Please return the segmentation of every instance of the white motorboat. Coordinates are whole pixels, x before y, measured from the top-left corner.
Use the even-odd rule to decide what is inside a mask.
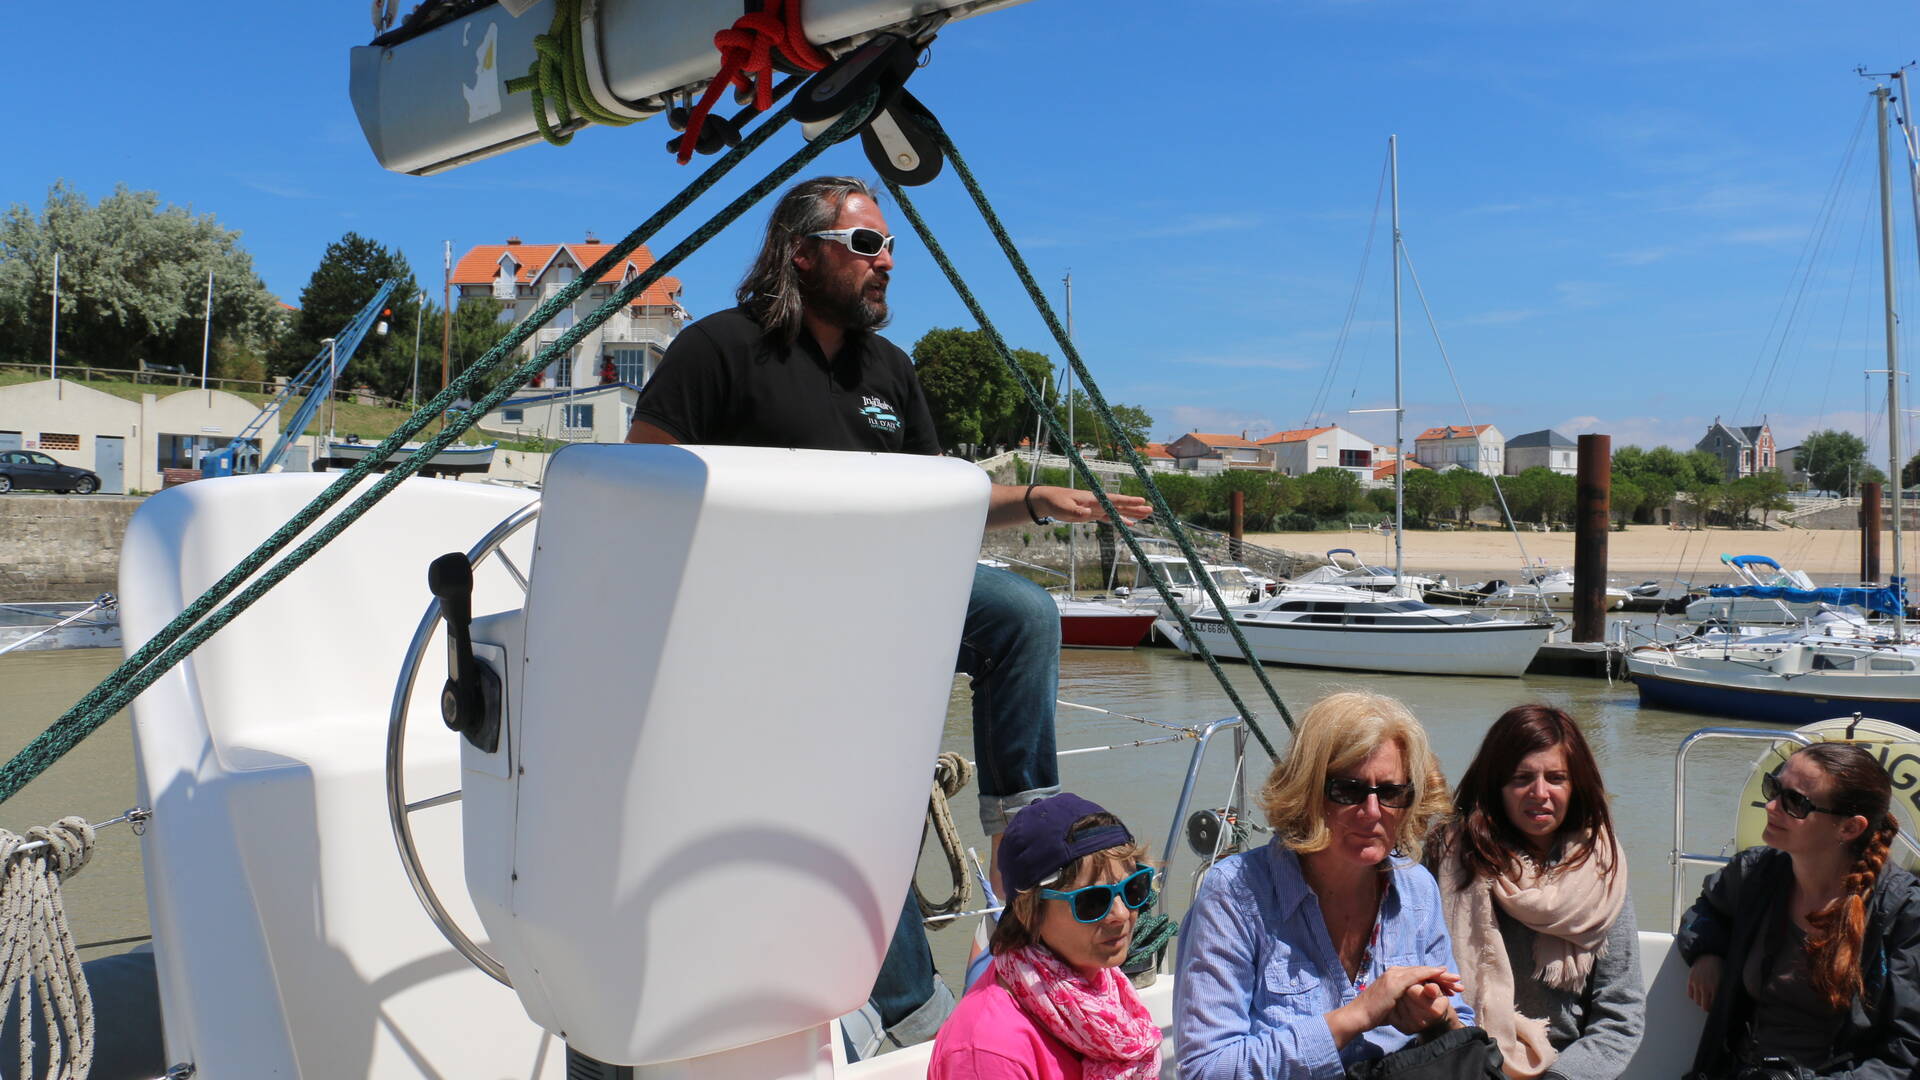
[[[1146,564],[1168,584],[1169,590],[1184,610],[1190,611],[1212,604],[1206,588],[1184,557],[1176,554],[1148,553]],[[1266,595],[1265,586],[1249,578],[1242,567],[1230,564],[1202,563],[1202,570],[1228,604],[1257,602]],[[1116,594],[1126,596],[1140,608],[1162,616],[1168,615],[1167,605],[1136,563],[1133,586],[1113,589]]]
[[[1483,606],[1499,608],[1516,608],[1537,610],[1572,611],[1575,605],[1575,580],[1572,570],[1564,568],[1549,569],[1541,564],[1526,569],[1523,582],[1503,584],[1481,601]],[[1607,585],[1604,590],[1605,610],[1616,610],[1625,605],[1632,596],[1627,590]]]
[[[1439,585],[1438,579],[1412,574],[1397,574],[1392,567],[1365,564],[1352,549],[1336,548],[1325,552],[1326,564],[1292,578],[1292,583],[1303,585],[1314,584],[1335,585],[1365,589],[1378,592],[1394,592],[1401,583],[1417,589],[1422,593]]]
[[[1231,614],[1258,660],[1292,665],[1400,673],[1516,676],[1523,674],[1552,628],[1546,622],[1500,618],[1457,608],[1438,607],[1416,600],[1338,586],[1288,585],[1274,597],[1255,604],[1231,608]],[[1189,613],[1197,631],[1216,655],[1244,658],[1218,612],[1212,608]],[[1186,652],[1196,651],[1170,620],[1157,622],[1154,629]]]
[[[1801,570],[1784,570],[1777,561],[1762,555],[1722,555],[1721,562],[1733,570],[1745,587],[1716,587],[1708,595],[1691,601],[1686,608],[1686,618],[1695,623],[1714,621],[1727,625],[1774,625],[1799,623],[1827,609],[1832,604],[1819,598],[1819,587]],[[1793,592],[1807,594],[1805,599],[1788,599]],[[1768,575],[1754,568],[1763,567],[1772,570]],[[1829,600],[1839,600],[1839,593],[1832,593]]]

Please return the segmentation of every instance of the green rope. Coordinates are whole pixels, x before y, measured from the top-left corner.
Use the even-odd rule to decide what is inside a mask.
[[[944,128],[932,116],[921,116],[922,127],[937,140],[989,228],[1081,382],[1098,415],[1109,431],[1121,430],[1109,406],[1068,335],[978,181]],[[1177,516],[1173,514],[1143,458],[1133,446],[1125,443],[1122,450],[1156,510],[1168,524],[1168,528],[1253,673],[1289,730],[1295,730],[1296,723],[1211,578],[1203,570],[1201,559]],[[1192,643],[1230,698],[1239,704],[1226,676],[1180,605],[1169,604],[1188,641]],[[1277,759],[1277,753],[1252,714],[1242,707],[1240,714],[1271,758]],[[1100,485],[1067,438],[1061,444],[1095,491]],[[1046,415],[1051,415],[1030,383],[1023,382],[1030,401]],[[1158,572],[1143,560],[1165,599],[1171,597]],[[1123,524],[1120,529],[1138,559],[1139,547]],[[1015,368],[1009,353],[1002,358]]]
[[[1146,566],[1158,592],[1248,727],[1273,760],[1278,752],[1212,653],[1198,635],[1163,575],[1152,566],[1135,535],[1112,505],[1101,482],[1077,452],[1066,432],[1022,367],[1012,357],[1010,349],[948,257],[903,188],[889,181],[889,189],[924,243],[1060,445],[1120,533],[1139,565]],[[942,142],[943,148],[1044,318],[1054,331],[1103,422],[1113,431],[1120,427],[1028,269],[965,163],[935,122],[928,131]],[[1169,522],[1173,535],[1289,730],[1294,727],[1293,719],[1230,614],[1214,582],[1203,572],[1201,559],[1137,453],[1128,447],[1128,455],[1156,510]]]
[[[987,194],[960,153],[960,148],[956,146],[939,120],[924,113],[915,114],[930,135],[941,143],[941,150],[954,165],[954,171],[968,192],[985,223],[1016,273],[1027,290],[1027,296],[1046,322],[1046,329],[1054,334],[1054,342],[1058,342],[1075,374],[1079,376],[1096,414],[1109,430],[1120,430],[1113,411],[1096,383],[1068,333],[1052,309],[1027,263],[1014,244],[1014,239],[1002,223],[991,202],[987,202]],[[1146,496],[1154,505],[1154,510],[1161,515],[1196,577],[1221,618],[1246,661],[1254,671],[1254,678],[1258,678],[1263,689],[1289,730],[1294,730],[1294,718],[1281,698],[1281,693],[1267,677],[1267,672],[1241,632],[1240,627],[1231,614],[1217,587],[1204,571],[1200,562],[1200,553],[1195,550],[1185,528],[1173,513],[1145,461],[1133,446],[1123,446],[1127,461],[1146,490]],[[1194,630],[1186,611],[1171,600],[1171,590],[1159,579],[1163,577],[1144,559],[1140,559],[1140,546],[1127,526],[1119,524],[1119,531],[1127,540],[1127,546],[1148,570],[1148,577],[1154,578],[1154,584],[1181,625],[1181,631],[1194,646],[1227,695],[1240,709],[1240,714],[1269,756],[1277,758],[1277,754],[1258,723],[1240,702],[1219,662]],[[1068,456],[1100,500],[1100,504],[1118,524],[1119,519],[1100,488],[1100,483],[1064,434],[1031,381],[1025,377],[1025,372],[1004,349],[1004,341],[1002,345],[1002,362],[1019,369],[1016,373],[1029,402],[1048,419]],[[898,197],[904,199],[904,194],[897,184],[889,184]],[[947,277],[957,277],[950,272]]]
[[[537,54],[526,75],[507,80],[504,86],[509,94],[525,91],[530,95],[533,116],[542,138],[554,146],[565,146],[571,141],[577,113],[581,126],[588,122],[620,127],[637,122],[635,118],[607,111],[593,95],[586,75],[580,13],[581,0],[556,0],[553,20],[547,33],[536,36],[532,42]],[[547,105],[550,100],[559,122],[557,128],[549,118]]]
[[[790,108],[782,108],[571,283],[543,304],[397,429],[174,618],[119,667],[0,768],[0,803],[12,796],[313,555],[529,379],[642,294],[648,287],[838,140],[865,122],[878,95],[870,95],[864,103],[846,112],[825,135],[809,143],[710,219],[552,344],[512,371],[496,386],[322,526],[288,556],[263,572],[222,609],[213,609],[417,433],[460,398],[486,373],[761,145],[790,118]]]
[[[1156,964],[1160,953],[1168,946],[1179,931],[1179,924],[1168,916],[1151,910],[1162,898],[1157,891],[1147,908],[1137,919],[1128,954],[1121,966],[1123,971],[1130,975],[1149,969]]]

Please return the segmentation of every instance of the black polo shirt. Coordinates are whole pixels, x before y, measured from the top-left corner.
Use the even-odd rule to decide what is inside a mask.
[[[736,307],[703,318],[680,331],[638,399],[634,417],[657,426],[683,443],[940,454],[930,410],[906,352],[874,333],[849,334],[839,356],[830,361],[804,329],[791,347],[769,340],[745,310]]]

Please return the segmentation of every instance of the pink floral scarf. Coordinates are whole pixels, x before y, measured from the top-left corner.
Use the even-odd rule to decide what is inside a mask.
[[[1037,944],[997,955],[993,962],[997,979],[1034,1023],[1082,1056],[1085,1080],[1151,1080],[1159,1075],[1161,1033],[1126,977],[1115,969],[1101,969],[1091,982],[1045,947]]]

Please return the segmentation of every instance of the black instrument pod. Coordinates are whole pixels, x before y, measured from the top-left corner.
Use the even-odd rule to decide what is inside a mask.
[[[792,117],[802,123],[817,123],[834,117],[861,101],[869,91],[877,86],[886,94],[900,87],[914,70],[919,48],[911,41],[894,33],[880,33],[853,51],[839,58],[808,81],[798,94],[792,106]]]

